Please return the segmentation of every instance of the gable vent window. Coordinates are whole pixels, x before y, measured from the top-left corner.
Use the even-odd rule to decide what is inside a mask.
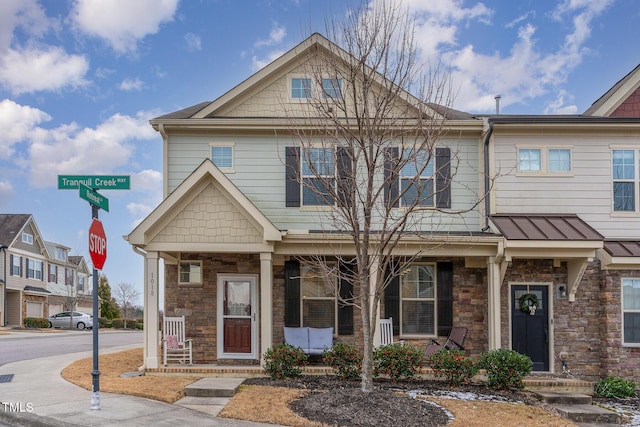
[[[291,78],[291,98],[298,99],[311,98],[312,84],[310,78]]]
[[[211,160],[221,171],[226,172],[230,172],[234,170],[234,161],[233,157],[234,151],[234,146],[231,144],[211,144]]]
[[[33,235],[25,232],[23,233],[22,234],[22,242],[28,244],[32,245],[33,243]]]

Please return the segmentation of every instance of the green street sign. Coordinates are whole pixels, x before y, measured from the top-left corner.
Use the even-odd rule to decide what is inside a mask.
[[[90,188],[83,184],[80,184],[79,189],[79,196],[83,199],[103,210],[107,212],[109,211],[108,203],[108,199],[100,194],[94,191]]]
[[[58,189],[79,189],[80,185],[84,185],[94,190],[102,189],[119,190],[130,190],[130,176],[126,175],[58,175]]]

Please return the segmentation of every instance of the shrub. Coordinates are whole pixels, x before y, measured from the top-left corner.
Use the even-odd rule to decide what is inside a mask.
[[[445,377],[449,385],[456,386],[469,383],[478,370],[476,364],[460,350],[455,350],[441,349],[429,357],[428,363],[434,371],[437,376]]]
[[[111,320],[103,317],[99,317],[98,320],[98,324],[100,328],[109,328],[113,327],[112,322]]]
[[[27,328],[49,328],[49,323],[48,319],[43,318],[25,317],[24,320],[24,326]]]
[[[122,329],[124,326],[124,319],[118,318],[116,319],[112,319],[112,324],[113,328]]]
[[[624,398],[636,396],[636,384],[631,380],[624,379],[619,377],[610,376],[595,383],[594,390],[597,396],[602,397],[609,397]]]
[[[513,350],[503,349],[497,349],[483,353],[478,364],[478,368],[487,370],[488,386],[498,389],[519,388],[524,388],[523,380],[531,371],[533,363],[529,357],[521,354]]]
[[[422,364],[423,350],[410,344],[401,344],[397,343],[378,347],[374,352],[374,376],[386,375],[393,381],[397,381],[403,378],[412,379],[417,373]]]
[[[302,367],[307,365],[308,357],[300,347],[296,347],[286,344],[281,344],[272,347],[267,350],[264,355],[265,365],[265,370],[272,379],[282,379],[299,377],[302,372]]]
[[[352,344],[338,342],[330,349],[326,349],[323,353],[323,362],[332,368],[337,377],[343,380],[354,380],[359,378],[362,366],[362,358],[356,346]]]

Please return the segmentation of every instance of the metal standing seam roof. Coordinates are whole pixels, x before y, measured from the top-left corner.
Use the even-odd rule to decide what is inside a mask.
[[[613,257],[640,257],[640,241],[634,241],[608,240],[604,242],[604,250],[608,253]]]
[[[574,214],[554,214],[548,215],[526,214],[517,214],[515,215],[492,215],[490,218],[503,236],[509,240],[553,240],[557,241],[580,240],[585,240],[600,241],[605,238],[593,228]]]

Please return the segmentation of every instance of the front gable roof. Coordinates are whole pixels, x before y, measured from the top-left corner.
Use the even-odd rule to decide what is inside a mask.
[[[39,245],[39,253],[49,256],[48,251],[33,217],[31,214],[0,214],[0,246],[14,247],[18,242],[19,244],[23,232],[26,231],[33,233],[34,245]]]
[[[640,65],[638,65],[589,107],[582,115],[586,116],[617,117],[640,117]]]
[[[210,159],[206,159],[148,216],[125,238],[132,245],[151,250],[156,243],[162,247],[169,247],[179,251],[202,251],[213,244],[220,250],[223,246],[260,244],[282,240],[282,234],[251,202],[213,163]]]

